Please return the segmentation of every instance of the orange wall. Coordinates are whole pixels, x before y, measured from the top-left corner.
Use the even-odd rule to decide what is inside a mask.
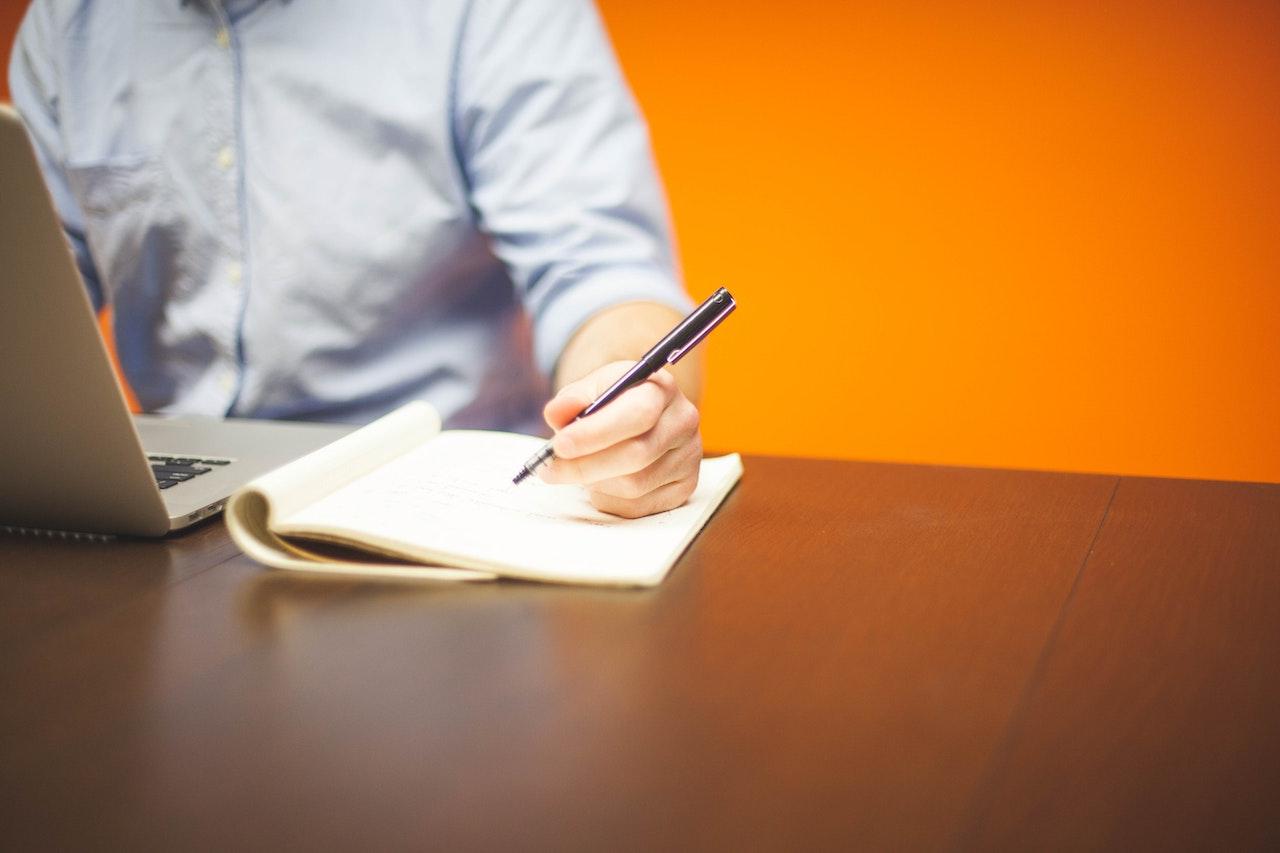
[[[678,227],[687,279],[696,294],[727,284],[742,304],[713,343],[704,435],[710,446],[761,452],[1280,481],[1280,5],[1271,0],[1178,2],[893,2],[601,0],[631,83],[647,111]]]
[[[0,0],[0,60],[4,63],[0,71],[0,99],[7,102],[9,98],[8,79],[8,60],[13,37],[27,4],[26,0]]]
[[[1280,51],[1280,5],[1266,0],[1223,2],[892,2],[600,0],[628,76],[648,115],[673,207],[688,281],[695,295],[728,284],[743,305],[710,346],[712,385],[704,410],[707,445],[758,452],[1280,481]],[[9,26],[18,3],[6,0],[0,26]]]

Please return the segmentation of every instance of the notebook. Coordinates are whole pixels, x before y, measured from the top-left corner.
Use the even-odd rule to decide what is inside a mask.
[[[233,496],[226,511],[230,533],[244,552],[266,566],[280,570],[320,574],[461,581],[488,580],[503,577],[568,584],[649,588],[661,582],[742,476],[742,462],[737,454],[702,460],[698,487],[683,507],[638,519],[624,519],[594,510],[580,486],[546,484],[536,478],[514,487],[511,477],[544,439],[502,432],[441,429],[439,417],[430,406],[420,402],[407,405],[328,446],[255,480]]]

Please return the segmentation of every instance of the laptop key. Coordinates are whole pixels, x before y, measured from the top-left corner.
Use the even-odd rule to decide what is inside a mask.
[[[180,457],[157,454],[148,454],[148,460],[154,465],[205,466],[211,465],[216,466],[223,466],[229,464],[233,460],[220,458]]]
[[[211,468],[196,466],[172,465],[165,465],[152,463],[152,469],[158,476],[164,474],[182,474],[192,476],[207,473],[212,470]]]

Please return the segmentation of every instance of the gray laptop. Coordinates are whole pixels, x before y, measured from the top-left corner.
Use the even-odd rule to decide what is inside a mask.
[[[98,330],[97,321],[22,123],[13,111],[0,104],[0,528],[102,534],[162,536],[215,514],[234,490],[255,477],[348,433],[353,427],[328,425],[130,415]]]

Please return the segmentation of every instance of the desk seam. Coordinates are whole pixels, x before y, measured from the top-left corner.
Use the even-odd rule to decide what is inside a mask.
[[[1085,572],[1094,554],[1099,540],[1109,518],[1114,501],[1124,477],[1116,477],[1109,498],[1074,578],[1016,703],[1005,729],[1006,734],[996,746],[977,787],[969,817],[952,847],[958,850],[972,849],[974,836],[985,820],[990,808],[996,779],[1007,764],[1029,711],[1030,702],[1042,678]]]

